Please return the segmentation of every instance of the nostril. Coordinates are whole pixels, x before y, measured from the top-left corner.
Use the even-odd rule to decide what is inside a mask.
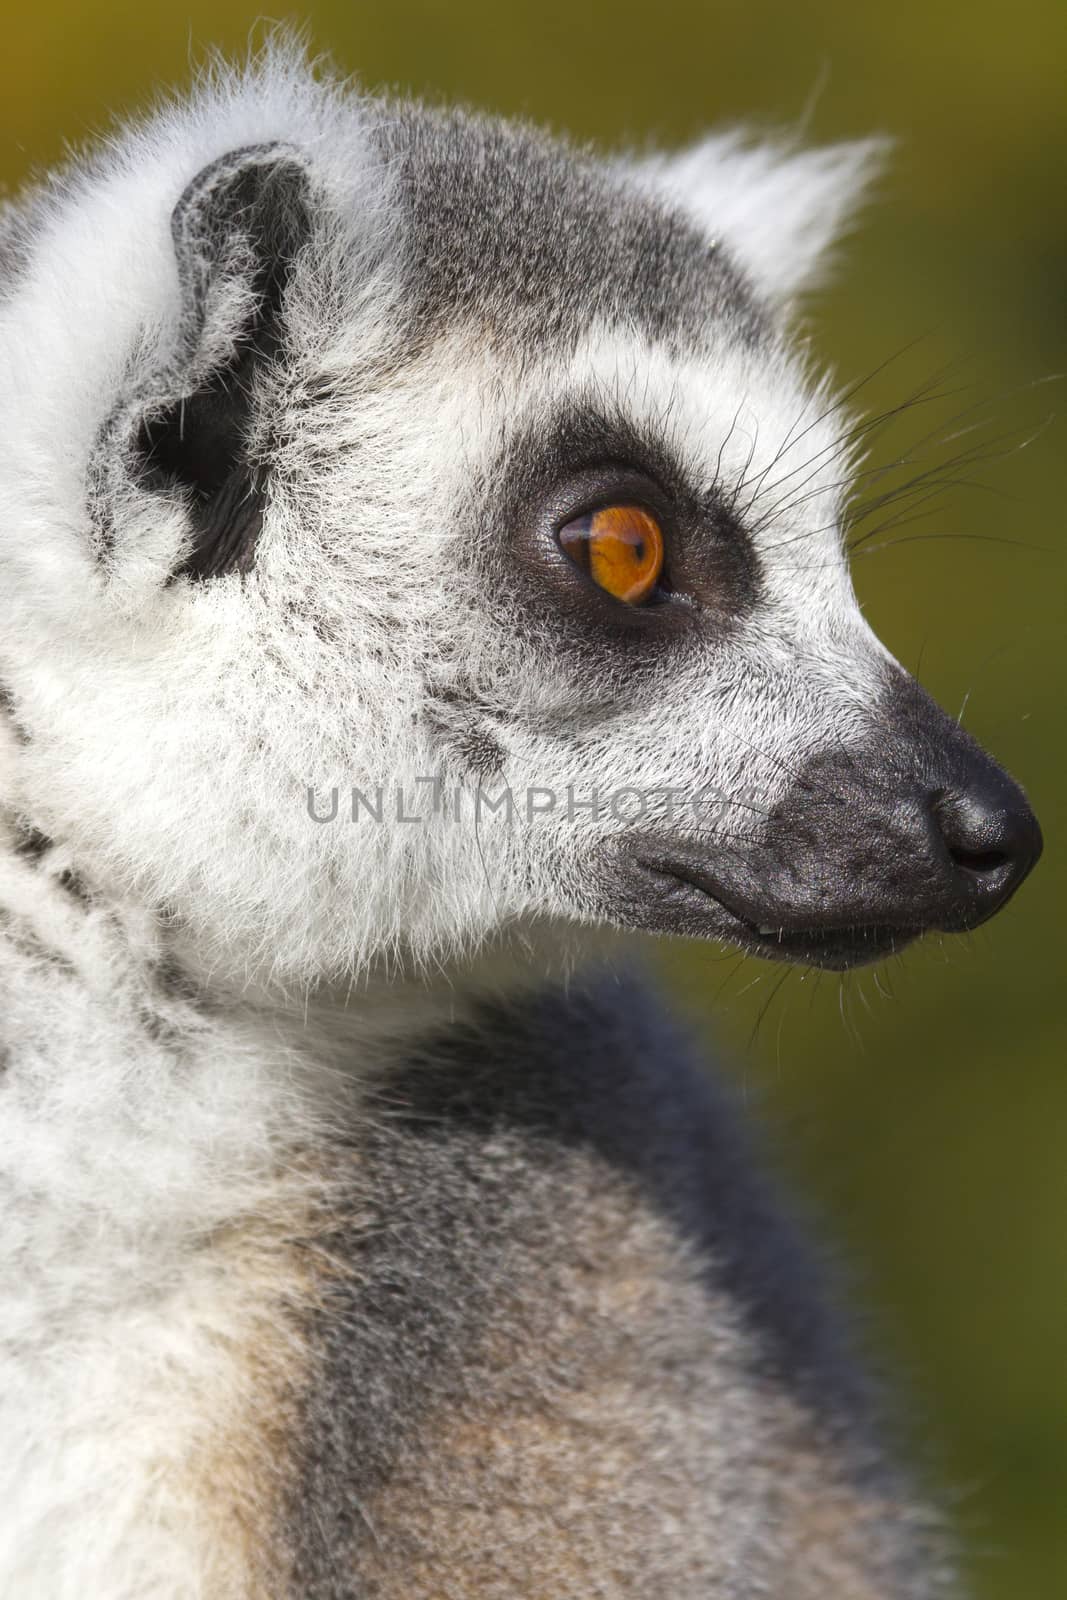
[[[1042,841],[1038,825],[1021,791],[1007,780],[996,785],[979,784],[967,790],[938,792],[930,797],[931,810],[948,855],[955,866],[966,874],[975,890],[994,890],[1007,894],[1021,882],[1039,857]]]
[[[949,853],[955,863],[960,867],[971,872],[982,874],[994,872],[1008,864],[1011,858],[1006,852],[994,849],[982,851],[977,851],[948,844]]]

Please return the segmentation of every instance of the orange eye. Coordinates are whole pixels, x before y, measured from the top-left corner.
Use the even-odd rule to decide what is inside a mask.
[[[613,505],[576,519],[560,529],[559,542],[568,556],[602,588],[616,598],[630,605],[639,605],[654,591],[662,572],[664,557],[664,539],[659,524],[648,512],[635,505]]]

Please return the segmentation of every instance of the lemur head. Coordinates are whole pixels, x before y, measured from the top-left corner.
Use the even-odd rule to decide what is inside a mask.
[[[522,126],[373,99],[321,82],[283,49],[243,76],[217,77],[34,196],[9,220],[0,332],[3,425],[0,674],[18,731],[17,804],[38,828],[65,840],[89,876],[141,897],[186,927],[208,958],[300,977],[350,972],[391,952],[441,959],[532,918],[601,923],[721,938],[766,955],[841,967],[889,952],[924,930],[973,928],[1004,903],[1037,858],[1041,836],[1020,790],[910,679],[869,630],[853,597],[842,543],[851,435],[839,403],[790,338],[790,307],[820,270],[871,166],[865,145],[796,154],[721,137],[675,158],[606,162]]]

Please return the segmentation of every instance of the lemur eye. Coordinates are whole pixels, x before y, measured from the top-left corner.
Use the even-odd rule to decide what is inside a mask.
[[[561,528],[558,536],[561,547],[573,561],[590,575],[596,584],[617,599],[631,605],[639,605],[653,593],[661,576],[664,560],[664,540],[660,526],[648,512],[636,505],[611,505],[573,520]]]

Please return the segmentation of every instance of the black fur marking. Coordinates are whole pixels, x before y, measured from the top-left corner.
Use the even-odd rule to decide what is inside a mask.
[[[153,1043],[169,1048],[179,1047],[183,1040],[182,1030],[173,1020],[147,1005],[143,1005],[138,1008],[138,1019],[145,1037]]]
[[[58,882],[61,888],[82,905],[89,906],[92,902],[92,893],[79,874],[70,869],[66,869],[59,875]]]
[[[695,1065],[687,1045],[636,984],[607,981],[585,990],[548,991],[523,1007],[487,1008],[475,1023],[433,1040],[383,1086],[352,1154],[351,1201],[331,1214],[351,1217],[314,1242],[313,1259],[345,1264],[318,1285],[322,1307],[309,1331],[313,1353],[305,1419],[296,1433],[306,1449],[288,1523],[301,1593],[339,1600],[361,1593],[356,1552],[375,1536],[361,1516],[394,1475],[418,1471],[420,1421],[441,1407],[460,1419],[481,1402],[486,1375],[472,1354],[495,1329],[512,1330],[532,1273],[544,1296],[567,1261],[572,1160],[626,1179],[652,1215],[666,1220],[704,1259],[709,1287],[733,1300],[749,1328],[753,1384],[791,1389],[840,1435],[865,1443],[870,1409],[867,1390],[834,1332],[809,1255],[752,1167],[727,1095]],[[491,1382],[520,1384],[504,1371]]]
[[[506,753],[499,740],[487,727],[472,724],[470,728],[460,733],[454,745],[455,754],[466,770],[475,779],[483,782],[498,776],[503,772]]]
[[[173,400],[145,412],[136,440],[140,483],[153,490],[182,490],[189,498],[193,545],[174,575],[201,580],[252,568],[265,505],[265,474],[250,457],[249,444],[258,375],[274,361],[283,345],[283,302],[294,262],[310,231],[308,174],[296,158],[279,147],[263,146],[232,153],[206,169],[190,185],[174,210],[172,230],[182,292],[185,363],[195,374],[206,338],[219,336],[211,325],[213,293],[221,286],[238,284],[252,292],[254,308],[242,327],[229,331],[229,355]]]
[[[200,998],[200,991],[192,978],[172,955],[166,955],[157,964],[153,973],[156,986],[161,996],[170,1001],[179,1001],[191,1004]]]
[[[503,773],[507,752],[493,727],[507,721],[507,713],[486,705],[469,681],[430,690],[428,699],[427,717],[451,759],[469,776],[481,783]]]
[[[17,718],[13,694],[4,684],[0,682],[0,717],[6,718],[17,743],[26,747],[30,742],[30,738],[28,733]]]
[[[574,396],[550,415],[541,416],[503,443],[485,478],[494,490],[483,515],[485,535],[470,542],[467,559],[477,564],[499,603],[492,616],[508,637],[543,653],[547,641],[554,657],[567,661],[581,676],[586,707],[632,694],[635,674],[658,675],[671,651],[689,658],[702,641],[717,642],[740,632],[765,595],[759,558],[727,495],[697,478],[697,465],[683,460],[653,428],[638,428],[623,410],[602,404],[596,396]],[[657,518],[666,538],[663,594],[650,605],[627,606],[598,588],[559,547],[558,530],[566,522],[599,504],[641,503]]]
[[[53,845],[52,839],[34,826],[27,824],[21,824],[18,830],[18,838],[15,848],[15,854],[22,859],[38,864]]]
[[[16,823],[17,834],[14,853],[18,858],[36,865],[40,864],[53,846],[54,841],[42,831],[29,823]],[[66,868],[54,879],[61,889],[83,905],[91,904],[91,893],[81,877],[72,869]]]

